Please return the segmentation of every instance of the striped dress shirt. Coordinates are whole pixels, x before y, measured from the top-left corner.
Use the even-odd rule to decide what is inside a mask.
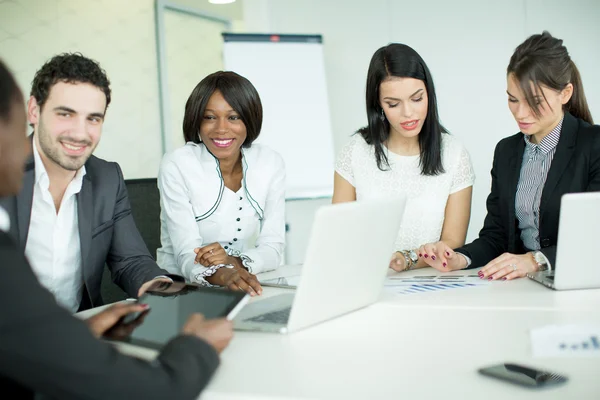
[[[564,117],[553,130],[541,140],[539,144],[532,143],[529,135],[524,135],[525,147],[515,201],[515,210],[521,233],[520,237],[525,247],[530,250],[540,250],[539,223],[540,202],[545,183],[560,137]]]

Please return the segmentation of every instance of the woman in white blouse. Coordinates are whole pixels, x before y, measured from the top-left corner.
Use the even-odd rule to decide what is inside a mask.
[[[442,239],[456,247],[464,244],[469,221],[474,173],[468,152],[457,138],[447,133],[439,121],[436,97],[432,78],[426,64],[416,51],[404,44],[391,44],[377,50],[371,60],[368,72],[366,90],[366,102],[368,125],[360,130],[342,150],[337,161],[334,182],[333,203],[385,197],[406,197],[407,204],[390,263],[390,268],[399,271],[428,266],[420,257],[417,249],[423,244]]]
[[[254,274],[277,268],[281,263],[284,246],[285,168],[281,156],[268,148],[252,142],[259,136],[262,123],[262,105],[257,91],[247,79],[235,73],[219,71],[206,77],[195,87],[186,104],[183,128],[186,145],[163,157],[158,178],[161,201],[161,247],[157,251],[157,263],[168,271],[182,275],[191,282],[224,286],[245,291],[252,295],[261,294],[262,289]]]

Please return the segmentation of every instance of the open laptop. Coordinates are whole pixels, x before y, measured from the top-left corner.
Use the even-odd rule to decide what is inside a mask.
[[[600,288],[600,268],[593,262],[589,255],[590,251],[594,251],[598,245],[600,238],[600,192],[590,192],[586,193],[563,194],[561,201],[560,217],[555,265],[552,265],[552,270],[528,274],[528,277],[546,286],[556,290],[595,288]]]
[[[405,199],[362,201],[323,206],[316,213],[298,287],[294,293],[279,295],[249,303],[234,320],[234,328],[241,330],[245,330],[287,333],[295,331],[364,307],[376,301],[382,289],[405,207]]]

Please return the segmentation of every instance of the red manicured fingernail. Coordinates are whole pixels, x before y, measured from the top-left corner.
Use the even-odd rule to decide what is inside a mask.
[[[502,280],[505,281],[508,279],[505,277],[503,277]]]
[[[447,250],[446,252],[446,255],[449,256],[450,256],[450,254]]]
[[[446,261],[445,263],[444,261],[443,266],[446,267],[447,265]]]
[[[436,260],[436,257],[434,256],[430,257],[433,259],[431,260]]]
[[[141,305],[144,310],[148,309],[150,308],[149,304],[143,304]]]
[[[428,254],[425,254],[424,257],[427,258],[428,258]]]
[[[418,256],[421,257],[422,257],[422,253],[419,253]]]
[[[491,280],[494,278],[491,276],[486,279]]]

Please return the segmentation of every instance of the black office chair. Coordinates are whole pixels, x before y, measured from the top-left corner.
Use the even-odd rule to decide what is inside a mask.
[[[156,259],[156,251],[160,246],[160,194],[157,185],[157,178],[149,178],[147,179],[139,179],[125,180],[134,220],[138,229],[152,256]],[[101,287],[101,291],[102,297],[105,303],[110,303],[122,300],[128,298],[127,294],[112,282],[108,267],[105,266]]]

